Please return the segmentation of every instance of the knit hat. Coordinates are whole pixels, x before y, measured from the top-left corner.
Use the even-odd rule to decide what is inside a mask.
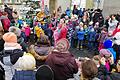
[[[65,38],[63,38],[58,41],[57,42],[55,46],[56,49],[61,52],[65,52],[68,51],[68,50],[70,47],[69,41]]]
[[[9,32],[12,32],[16,34],[17,37],[18,35],[18,38],[21,34],[21,30],[18,28],[13,26],[9,28]]]
[[[8,43],[17,43],[17,36],[12,32],[7,32],[9,33],[5,33],[3,36],[3,40]]]
[[[104,46],[107,50],[107,48],[111,48],[112,46],[112,41],[111,40],[107,40],[104,42]]]
[[[109,50],[105,49],[101,49],[99,52],[101,57],[108,56],[110,56],[112,54]]]
[[[48,36],[44,35],[41,35],[39,39],[38,37],[37,44],[37,46],[44,45],[49,45],[49,41]]]

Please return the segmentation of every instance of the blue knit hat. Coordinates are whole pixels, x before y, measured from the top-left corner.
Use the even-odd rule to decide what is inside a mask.
[[[107,48],[111,48],[112,46],[112,41],[110,40],[106,40],[104,43],[104,47]]]

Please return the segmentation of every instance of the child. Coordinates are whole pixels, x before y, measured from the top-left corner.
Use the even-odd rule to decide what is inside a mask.
[[[95,41],[96,33],[93,27],[93,23],[91,22],[89,23],[88,32],[89,30],[88,35],[88,49],[90,50],[94,49],[94,45]]]
[[[26,27],[25,25],[25,30],[26,40],[27,44],[29,41],[31,32],[30,27],[28,24]]]
[[[78,38],[79,44],[79,51],[81,49],[82,51],[83,47],[83,42],[85,33],[82,27],[81,27],[80,31],[77,32],[78,37],[77,35]]]
[[[113,40],[112,31],[108,31],[108,34],[105,38],[105,40]]]
[[[105,65],[105,66],[107,70],[107,71],[111,71],[112,69],[111,65],[115,64],[114,63],[113,55],[112,54],[109,50],[105,49],[101,49],[99,52],[101,57],[101,64],[104,65]]]
[[[106,40],[104,43],[104,48],[108,50],[112,53],[114,60],[115,63],[116,61],[116,53],[112,47],[112,43],[114,43],[110,40]]]
[[[98,49],[99,51],[104,48],[103,43],[105,39],[106,36],[108,35],[106,27],[105,29],[104,27],[101,31],[101,32],[98,39],[99,45]]]
[[[104,65],[105,63],[105,59],[100,56],[101,55],[98,55],[94,56],[92,60],[94,61],[97,66],[98,70],[98,72],[97,77],[101,80],[111,80],[110,75],[109,77],[109,72]]]

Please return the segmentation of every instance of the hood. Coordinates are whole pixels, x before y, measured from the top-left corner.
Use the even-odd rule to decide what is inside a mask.
[[[41,47],[35,46],[34,48],[35,52],[39,55],[47,55],[49,50],[49,47]]]
[[[14,65],[20,57],[22,57],[24,52],[22,50],[18,49],[13,49],[15,50],[5,50],[4,55],[3,53],[3,57],[10,56],[11,63]]]
[[[64,53],[56,52],[52,52],[52,55],[54,59],[53,58],[53,62],[55,65],[62,66],[66,65],[66,63],[68,63],[71,58],[72,56],[73,58],[73,55],[69,53]]]

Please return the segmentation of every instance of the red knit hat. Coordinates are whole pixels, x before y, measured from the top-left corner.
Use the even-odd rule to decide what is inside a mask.
[[[8,43],[17,43],[17,36],[12,32],[7,32],[9,33],[5,33],[3,36],[3,40]]]

